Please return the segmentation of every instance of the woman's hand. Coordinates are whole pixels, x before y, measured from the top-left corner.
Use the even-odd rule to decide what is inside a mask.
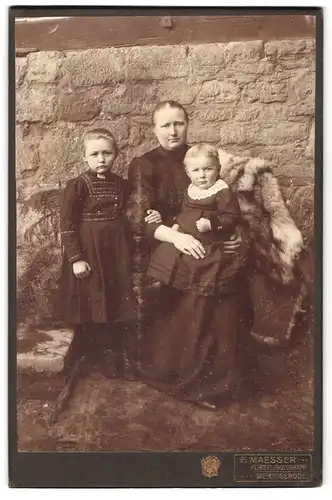
[[[73,272],[77,278],[84,278],[88,276],[90,274],[91,270],[90,266],[89,265],[86,261],[80,260],[75,262],[72,265]]]
[[[237,229],[235,234],[232,235],[229,240],[225,241],[223,245],[225,253],[228,254],[236,254],[237,251],[241,245],[243,240],[242,239],[241,235],[238,229]]]
[[[173,239],[173,243],[175,247],[183,253],[187,255],[191,255],[196,259],[204,258],[205,250],[202,244],[192,236],[190,235],[177,232]]]
[[[145,217],[144,221],[148,223],[160,223],[163,221],[159,212],[155,210],[150,209],[146,211],[148,215]]]

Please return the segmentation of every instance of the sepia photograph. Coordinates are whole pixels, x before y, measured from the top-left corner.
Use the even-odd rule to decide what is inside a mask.
[[[13,281],[10,335],[11,411],[11,451],[13,455],[12,486],[91,485],[98,474],[88,456],[140,461],[132,481],[105,475],[97,485],[194,486],[317,486],[321,481],[321,221],[322,157],[322,41],[322,11],[318,9],[206,9],[110,8],[45,9],[10,8],[11,120],[11,204],[16,216],[11,225]],[[86,477],[53,470],[52,479],[17,464],[31,453],[39,465],[60,457],[85,456]],[[149,460],[150,474],[138,473]],[[162,473],[157,461],[167,459]],[[177,476],[173,470],[181,459]]]

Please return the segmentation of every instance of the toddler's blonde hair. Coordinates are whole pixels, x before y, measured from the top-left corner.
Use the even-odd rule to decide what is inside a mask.
[[[218,151],[216,147],[212,145],[206,143],[202,143],[191,147],[187,152],[184,158],[183,162],[186,168],[190,165],[190,159],[195,158],[202,154],[208,158],[212,158],[215,163],[217,168],[219,169],[221,168],[220,164]]]

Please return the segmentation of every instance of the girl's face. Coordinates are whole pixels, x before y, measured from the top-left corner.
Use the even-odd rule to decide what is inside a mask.
[[[195,158],[191,158],[188,162],[186,167],[186,171],[193,185],[203,190],[207,189],[213,185],[217,180],[219,176],[219,166],[216,164],[214,159],[207,157],[203,155],[200,155]]]
[[[102,174],[110,170],[116,158],[116,153],[114,145],[112,141],[107,139],[101,138],[96,139],[90,139],[85,142],[85,153],[83,157],[86,162],[91,170],[96,173]]]
[[[187,133],[188,125],[184,113],[181,109],[168,106],[166,106],[155,113],[154,121],[155,120],[154,132],[161,146],[167,150],[173,150],[185,144],[187,139]]]

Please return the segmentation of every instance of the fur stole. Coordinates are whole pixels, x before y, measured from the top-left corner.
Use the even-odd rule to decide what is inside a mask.
[[[302,235],[291,216],[285,204],[278,182],[266,160],[258,158],[246,157],[239,157],[229,154],[220,149],[219,156],[221,168],[220,177],[227,182],[237,194],[243,217],[249,224],[253,245],[253,262],[254,266],[275,280],[284,284],[290,283],[294,278],[294,267],[304,247]]]

